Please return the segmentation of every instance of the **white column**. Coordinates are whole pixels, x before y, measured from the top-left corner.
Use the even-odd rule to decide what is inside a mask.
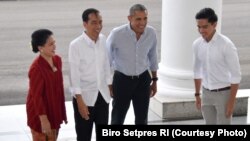
[[[150,105],[150,109],[156,113],[161,117],[167,119],[176,119],[180,118],[184,119],[201,117],[201,112],[196,110],[194,102],[194,88],[192,62],[193,58],[192,51],[192,44],[195,39],[200,36],[197,29],[196,21],[195,16],[197,12],[201,9],[206,7],[210,7],[214,9],[218,17],[217,31],[220,32],[221,22],[222,0],[162,0],[162,16],[161,55],[161,60],[158,73],[159,77],[158,86],[158,91],[156,95],[151,100]]]

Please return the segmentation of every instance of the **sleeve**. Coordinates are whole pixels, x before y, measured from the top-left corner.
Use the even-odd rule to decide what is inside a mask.
[[[202,71],[201,60],[199,60],[198,55],[198,46],[196,42],[194,42],[192,46],[193,50],[193,67],[194,79],[202,79]]]
[[[157,41],[156,34],[154,29],[152,29],[153,34],[154,32],[153,36],[152,41],[153,39],[153,43],[148,55],[150,64],[150,70],[153,71],[157,71],[158,69],[158,64],[157,49]]]
[[[111,32],[108,37],[106,41],[106,45],[108,57],[109,63],[111,67],[111,74],[114,74],[114,50],[113,46],[114,36],[114,32],[111,31]]]
[[[232,42],[229,42],[225,48],[225,59],[229,69],[231,76],[231,81],[230,79],[231,84],[239,84],[241,80],[241,70],[239,60],[237,49]]]
[[[76,45],[71,43],[69,47],[68,62],[69,60],[69,71],[70,87],[70,91],[72,96],[75,96],[75,94],[81,94],[80,81],[80,59],[79,52],[77,46],[74,46]]]
[[[44,100],[44,95],[45,89],[44,91],[45,83],[45,82],[43,78],[41,73],[37,67],[33,67],[29,74],[29,77],[30,93],[32,96],[34,106],[35,112],[38,115],[48,114],[46,112],[46,108]]]
[[[108,51],[106,47],[104,50],[104,59],[105,57],[104,62],[104,68],[105,66],[104,70],[105,69],[106,82],[109,86],[110,85],[112,84],[113,74],[111,71],[111,67],[109,59]],[[107,39],[103,40],[106,41],[106,40]],[[105,46],[105,43],[104,44]]]
[[[57,55],[58,56],[56,56],[59,69],[62,71],[62,61],[61,57]]]
[[[63,115],[63,118],[66,123],[68,122],[67,119],[66,111],[65,102],[65,98],[64,87],[63,80],[64,82],[63,78],[62,67],[63,63],[62,65],[62,60],[60,56],[58,56],[58,64],[61,74],[60,73],[61,77],[61,90],[63,94],[62,97],[62,101],[61,105],[63,108],[63,113],[62,111]]]

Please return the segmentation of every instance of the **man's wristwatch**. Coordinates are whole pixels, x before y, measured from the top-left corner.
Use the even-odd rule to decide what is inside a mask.
[[[195,97],[200,96],[200,93],[195,93]]]
[[[158,77],[154,77],[153,76],[152,81],[157,81],[158,79]]]

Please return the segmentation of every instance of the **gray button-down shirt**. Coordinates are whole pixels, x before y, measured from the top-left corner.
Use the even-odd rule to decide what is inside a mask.
[[[118,70],[126,75],[138,75],[142,73],[146,70],[157,71],[158,67],[157,52],[157,40],[156,36],[155,29],[147,25],[144,32],[141,36],[139,40],[136,39],[136,35],[135,33],[131,28],[129,24],[125,24],[112,30],[107,40],[107,47],[108,49],[110,62],[114,70]]]

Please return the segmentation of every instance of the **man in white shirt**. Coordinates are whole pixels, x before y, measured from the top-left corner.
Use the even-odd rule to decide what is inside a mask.
[[[77,141],[90,141],[92,133],[93,123],[96,125],[101,124],[108,124],[109,108],[109,103],[111,99],[111,88],[112,78],[110,70],[110,66],[106,48],[105,49],[106,40],[105,36],[100,33],[102,28],[102,18],[98,10],[91,8],[84,10],[82,16],[83,24],[85,31],[78,37],[71,42],[69,48],[69,52],[68,56],[70,68],[70,89],[73,97],[73,101],[75,124],[75,128],[77,136]]]
[[[198,38],[193,42],[194,60],[194,81],[195,87],[196,107],[202,111],[202,114],[205,120],[206,124],[231,124],[231,120],[234,108],[237,93],[241,79],[241,74],[239,60],[238,56],[237,49],[231,40],[227,37],[221,34],[216,31],[217,20],[217,16],[212,8],[208,8],[201,9],[196,15],[195,19],[196,18],[198,30],[202,37]],[[202,86],[202,98],[200,98],[200,90]]]

